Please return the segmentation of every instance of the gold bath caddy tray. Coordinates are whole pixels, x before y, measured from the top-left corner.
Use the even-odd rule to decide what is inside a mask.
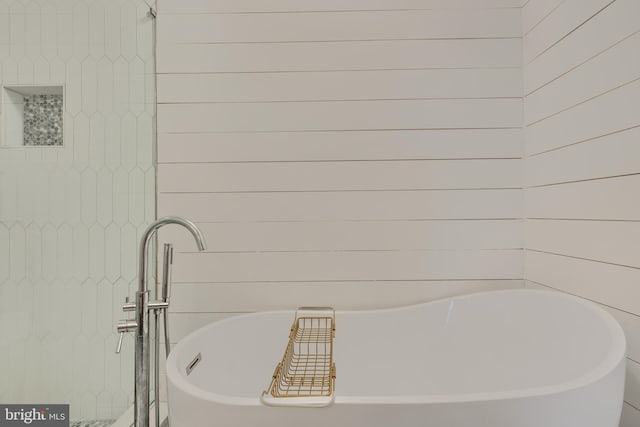
[[[270,384],[267,390],[262,393],[261,400],[266,406],[298,406],[317,407],[328,406],[334,402],[334,386],[336,374],[333,358],[333,341],[335,334],[335,310],[330,307],[301,307],[296,312],[294,321],[292,325],[288,343],[281,361],[276,367]]]

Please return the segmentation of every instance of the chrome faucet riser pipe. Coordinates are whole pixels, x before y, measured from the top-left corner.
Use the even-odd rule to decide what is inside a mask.
[[[159,352],[160,354],[159,331],[159,314],[158,310],[154,310],[154,364],[155,362],[154,371],[154,396],[155,422],[155,427],[160,427],[160,404],[159,395],[160,397],[159,388],[159,365],[160,359]]]
[[[169,300],[168,298],[170,277],[170,267],[172,263],[173,247],[172,243],[165,243],[163,255],[163,271],[161,291],[156,287],[155,301],[166,303],[166,307],[153,309],[154,333],[154,393],[155,427],[160,427],[160,406],[159,375],[160,371],[159,367],[160,361],[160,340],[159,323],[160,311],[164,314],[165,324],[164,338],[166,342],[168,339],[168,332],[166,322],[167,312]]]
[[[137,324],[135,342],[135,364],[134,368],[135,374],[134,401],[135,427],[149,427],[149,402],[150,392],[149,388],[150,378],[150,347],[148,313],[149,291],[142,292],[138,291],[136,295],[137,310],[136,311],[136,322]]]

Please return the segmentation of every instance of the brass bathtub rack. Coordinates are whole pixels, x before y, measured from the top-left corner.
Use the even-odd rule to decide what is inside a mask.
[[[333,342],[335,335],[335,310],[330,307],[300,307],[295,314],[295,318],[290,331],[289,340],[282,359],[277,365],[268,389],[263,392],[261,398],[262,403],[269,406],[321,407],[331,405],[334,400],[334,390],[336,374],[335,365],[333,361]]]

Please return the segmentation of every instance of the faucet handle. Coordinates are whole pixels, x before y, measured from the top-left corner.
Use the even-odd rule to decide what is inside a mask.
[[[118,354],[120,353],[124,336],[125,333],[133,331],[137,328],[137,322],[134,320],[120,320],[117,326],[117,330],[119,333],[119,338],[115,353]]]
[[[115,352],[117,354],[119,354],[121,351],[124,335],[124,332],[120,332],[119,334],[119,338]]]

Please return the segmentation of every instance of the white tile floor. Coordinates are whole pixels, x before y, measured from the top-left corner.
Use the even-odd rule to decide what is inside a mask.
[[[115,421],[116,420],[92,420],[88,421],[71,422],[69,427],[108,427],[112,425]]]

